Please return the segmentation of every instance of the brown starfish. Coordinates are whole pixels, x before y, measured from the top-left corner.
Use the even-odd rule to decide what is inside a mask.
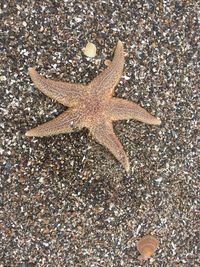
[[[129,161],[122,145],[113,131],[112,121],[133,119],[150,124],[160,125],[161,120],[153,116],[137,104],[120,98],[112,97],[113,92],[115,87],[118,83],[122,74],[124,65],[124,56],[123,45],[121,41],[118,41],[113,60],[111,61],[106,61],[107,68],[91,82],[87,85],[75,84],[49,80],[39,75],[34,68],[29,68],[29,73],[33,82],[38,89],[51,98],[70,108],[56,118],[33,129],[29,130],[26,134],[26,136],[47,136],[70,132],[84,127],[88,128],[91,133],[98,142],[108,148],[110,151],[123,166],[128,173],[129,169]]]

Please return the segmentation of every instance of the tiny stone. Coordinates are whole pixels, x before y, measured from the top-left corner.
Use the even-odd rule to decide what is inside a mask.
[[[0,81],[6,81],[6,76],[0,76]]]
[[[39,180],[39,181],[41,184],[45,184],[45,178],[43,177],[42,176]]]

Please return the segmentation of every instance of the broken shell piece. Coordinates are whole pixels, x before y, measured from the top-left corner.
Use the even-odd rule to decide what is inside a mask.
[[[145,260],[152,256],[155,252],[158,247],[159,243],[157,239],[154,237],[150,235],[146,235],[139,240],[137,244],[137,249],[140,253],[142,255],[138,259]]]
[[[96,56],[96,46],[92,43],[88,42],[85,48],[82,49],[83,52],[85,56],[90,57],[91,57],[91,58]]]

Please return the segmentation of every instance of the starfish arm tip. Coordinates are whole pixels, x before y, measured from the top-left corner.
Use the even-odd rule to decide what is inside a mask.
[[[155,118],[156,120],[155,121],[155,125],[161,125],[161,123],[162,123],[160,118]]]
[[[32,130],[30,130],[26,132],[25,135],[27,137],[31,137],[32,136],[31,131]]]
[[[25,135],[27,137],[33,137],[40,136],[38,137],[42,136],[37,133],[37,129],[36,128],[38,127],[31,129],[26,132]]]
[[[118,157],[118,159],[121,163],[125,170],[128,175],[130,170],[130,165],[128,157],[124,151],[121,152],[123,155],[120,160]]]
[[[121,49],[122,48],[123,50],[123,45],[122,41],[118,40],[117,45],[117,47]]]
[[[126,173],[129,174],[130,170],[130,165],[128,161],[127,161],[125,165],[124,166]]]

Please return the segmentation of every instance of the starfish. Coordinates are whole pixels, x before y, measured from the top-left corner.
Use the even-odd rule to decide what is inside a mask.
[[[129,170],[129,161],[121,143],[120,142],[114,132],[112,122],[112,121],[134,119],[149,124],[158,125],[161,123],[160,119],[153,116],[140,106],[132,102],[122,99],[113,96],[114,89],[119,82],[122,75],[124,64],[124,51],[122,42],[118,41],[112,61],[106,60],[105,63],[107,67],[104,71],[87,85],[71,83],[49,80],[38,74],[34,68],[29,68],[29,73],[34,84],[39,90],[49,97],[68,107],[68,109],[56,118],[26,132],[26,136],[36,136],[34,137],[49,136],[64,133],[68,133],[73,131],[82,129],[84,127],[88,128],[93,137],[101,144],[105,146],[116,158],[123,166],[128,174]]]

